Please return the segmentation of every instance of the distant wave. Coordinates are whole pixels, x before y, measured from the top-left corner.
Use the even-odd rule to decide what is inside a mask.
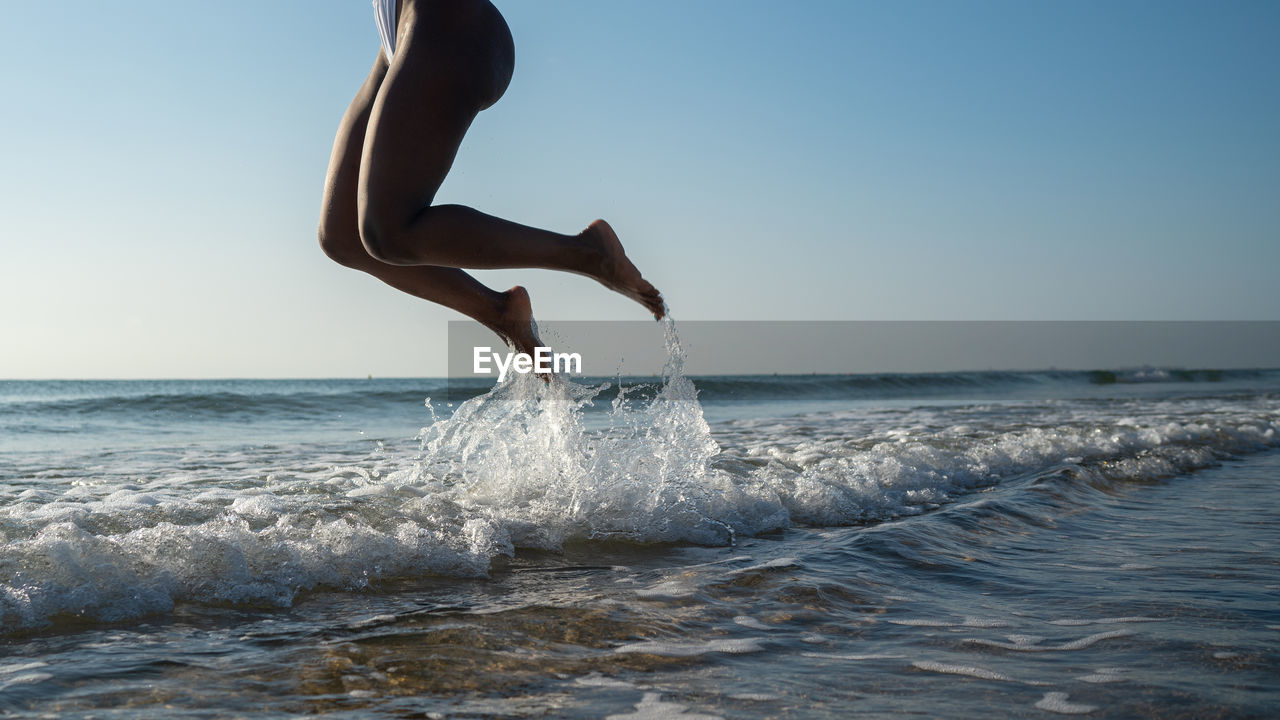
[[[940,373],[912,373],[716,376],[696,376],[692,378],[703,402],[763,401],[828,397],[832,399],[864,399],[928,396],[974,391],[986,394],[1003,388],[1024,389],[1138,383],[1218,383],[1234,381],[1272,381],[1280,388],[1280,370],[1245,369],[1240,370],[1145,368],[1108,370],[984,371]],[[624,383],[641,382],[645,379],[624,379]]]
[[[359,381],[213,381],[90,383],[66,382],[27,383],[41,388],[42,393],[19,392],[24,383],[6,382],[0,392],[0,418],[60,417],[64,418],[125,417],[162,421],[167,418],[188,420],[269,417],[302,419],[320,413],[376,411],[381,408],[420,406],[426,397],[457,403],[488,393],[495,383],[485,379],[425,379],[416,381],[394,381],[397,387],[365,386]],[[763,402],[821,398],[838,399],[866,399],[940,395],[1056,387],[1060,388],[1147,383],[1221,383],[1235,381],[1270,381],[1280,390],[1280,370],[1238,370],[1147,368],[1079,371],[989,371],[938,373],[891,373],[835,375],[717,375],[692,377],[702,403]],[[657,378],[621,378],[629,397],[646,400],[658,391]],[[590,378],[576,381],[612,384],[600,394],[596,409],[605,408],[617,395],[618,378]],[[65,389],[86,385],[90,388],[75,392]],[[173,385],[157,393],[157,386]]]
[[[1263,378],[1270,374],[1275,376],[1276,371],[1254,370],[1175,369],[1146,368],[1126,370],[1094,370],[1087,373],[1090,382],[1097,384],[1188,382],[1221,382],[1225,380],[1246,380]]]
[[[276,392],[254,393],[220,392],[159,393],[112,395],[41,400],[25,400],[0,404],[0,415],[83,417],[97,415],[138,417],[153,416],[221,419],[238,416],[309,417],[318,412],[342,412],[404,404],[421,405],[425,397],[440,387],[438,382],[435,387],[425,387],[419,390],[380,390],[337,392]]]

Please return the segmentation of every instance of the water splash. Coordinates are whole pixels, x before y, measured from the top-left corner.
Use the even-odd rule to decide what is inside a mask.
[[[775,502],[754,503],[728,474],[710,467],[710,460],[719,452],[697,398],[697,390],[684,373],[684,355],[672,320],[663,320],[667,359],[660,388],[650,400],[636,399],[636,387],[618,389],[601,429],[589,431],[584,412],[611,385],[586,386],[558,377],[547,385],[530,375],[516,375],[484,395],[464,402],[448,419],[438,420],[422,431],[422,456],[408,474],[392,478],[449,494],[458,508],[474,516],[473,532],[485,534],[494,545],[489,551],[510,552],[511,546],[555,549],[570,540],[619,539],[641,542],[731,543],[735,535],[786,526],[788,519]]]

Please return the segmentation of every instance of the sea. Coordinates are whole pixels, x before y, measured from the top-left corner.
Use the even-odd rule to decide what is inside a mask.
[[[668,367],[663,377],[449,382],[442,379],[73,381],[0,381],[0,716],[22,718],[593,718],[1098,717],[1135,718],[1276,717],[1280,700],[1280,371],[1154,368],[1069,371],[687,377],[674,325],[667,325]]]

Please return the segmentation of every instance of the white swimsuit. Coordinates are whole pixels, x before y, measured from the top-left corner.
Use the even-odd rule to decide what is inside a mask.
[[[396,17],[397,0],[372,0],[377,28],[381,38],[382,48],[389,64],[392,60],[395,50],[396,36]]]

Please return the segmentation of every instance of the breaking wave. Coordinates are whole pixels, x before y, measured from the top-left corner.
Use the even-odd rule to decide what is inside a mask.
[[[287,606],[303,591],[324,587],[362,589],[393,578],[429,575],[484,576],[494,558],[525,548],[556,550],[571,542],[728,544],[737,537],[793,527],[873,523],[935,509],[975,489],[1058,468],[1079,468],[1081,477],[1116,482],[1168,477],[1211,465],[1226,457],[1280,446],[1280,402],[1272,396],[954,405],[809,414],[707,425],[694,383],[683,374],[683,358],[673,323],[665,324],[669,363],[661,385],[643,388],[516,377],[467,402],[423,429],[417,454],[387,451],[319,466],[300,449],[293,457],[272,456],[247,469],[242,459],[202,456],[188,468],[146,476],[91,468],[59,481],[6,483],[0,498],[0,622],[6,630],[39,626],[64,619],[117,620],[170,609],[178,602]],[[1043,382],[1028,374],[978,374],[926,379],[822,379],[820,383]],[[744,385],[746,393],[804,392],[802,381],[763,380],[769,390]],[[241,403],[218,395],[192,402]],[[153,395],[140,395],[134,402],[157,403]],[[315,405],[322,399],[287,400]]]

